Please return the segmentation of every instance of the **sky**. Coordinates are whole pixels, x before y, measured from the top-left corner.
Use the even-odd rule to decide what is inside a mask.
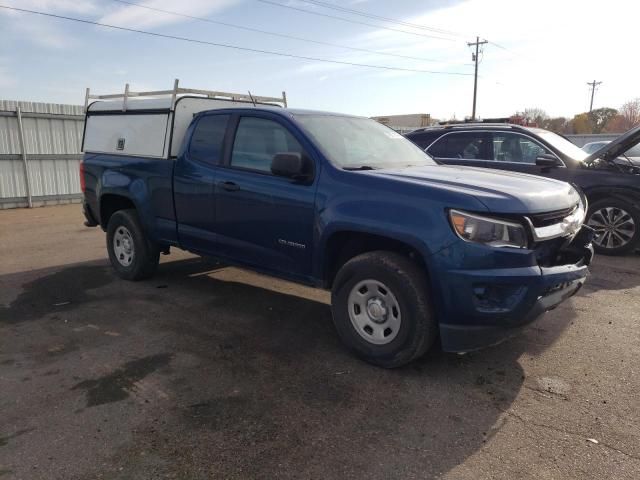
[[[602,81],[595,94],[594,108],[618,106],[640,95],[640,63],[627,57],[638,38],[635,26],[640,15],[640,3],[623,0],[537,0],[533,2],[513,0],[322,0],[326,3],[404,22],[393,23],[320,6],[306,0],[271,0],[294,8],[285,8],[258,0],[130,0],[138,4],[219,22],[332,44],[326,45],[279,37],[146,9],[112,0],[0,0],[0,5],[29,9],[161,34],[333,61],[381,66],[406,70],[381,69],[293,58],[180,41],[0,9],[0,99],[82,104],[86,87],[97,93],[120,93],[128,82],[132,91],[170,89],[176,77],[184,87],[278,96],[285,90],[291,107],[342,112],[364,116],[427,113],[438,119],[463,118],[472,114],[473,70],[470,43],[478,36],[489,41],[480,54],[477,111],[479,117],[507,116],[527,108],[541,108],[553,116],[571,116],[589,109],[590,90],[587,81]],[[360,23],[352,23],[316,14],[337,16]],[[315,15],[294,9],[311,10]]]

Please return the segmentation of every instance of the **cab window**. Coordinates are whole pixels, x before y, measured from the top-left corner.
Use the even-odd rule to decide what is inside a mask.
[[[271,173],[271,161],[275,154],[288,152],[303,153],[303,149],[299,143],[287,129],[275,121],[253,117],[242,117],[239,122],[236,134],[231,157],[231,166],[234,167]]]

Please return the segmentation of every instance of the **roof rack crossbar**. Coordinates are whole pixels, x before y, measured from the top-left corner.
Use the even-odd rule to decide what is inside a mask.
[[[185,88],[179,87],[179,80],[175,79],[173,89],[169,90],[146,91],[136,92],[129,90],[129,84],[126,84],[124,93],[108,94],[98,95],[92,94],[89,88],[86,89],[85,96],[85,111],[87,110],[90,99],[101,100],[123,99],[123,111],[127,110],[127,100],[131,98],[140,97],[154,97],[171,95],[171,109],[174,110],[177,95],[186,94],[199,95],[211,98],[222,98],[236,101],[238,100],[243,101],[263,103],[279,103],[287,108],[287,102],[286,93],[282,91],[282,97],[254,96],[245,94],[199,89]]]

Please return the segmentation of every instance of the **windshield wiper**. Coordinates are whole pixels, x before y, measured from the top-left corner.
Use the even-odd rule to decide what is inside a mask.
[[[343,167],[343,170],[354,171],[373,170],[377,170],[374,167],[366,165],[360,165],[362,166],[352,167]]]

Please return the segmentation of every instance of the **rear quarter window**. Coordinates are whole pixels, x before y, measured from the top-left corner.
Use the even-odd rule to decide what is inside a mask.
[[[213,165],[218,165],[221,161],[223,144],[230,115],[208,115],[201,118],[198,122],[192,135],[189,149],[189,153],[192,158],[198,161]]]
[[[428,153],[434,157],[439,158],[468,160],[473,159],[487,159],[486,149],[487,149],[486,133],[481,131],[473,131],[471,132],[453,132],[443,136],[439,139],[428,149]]]

